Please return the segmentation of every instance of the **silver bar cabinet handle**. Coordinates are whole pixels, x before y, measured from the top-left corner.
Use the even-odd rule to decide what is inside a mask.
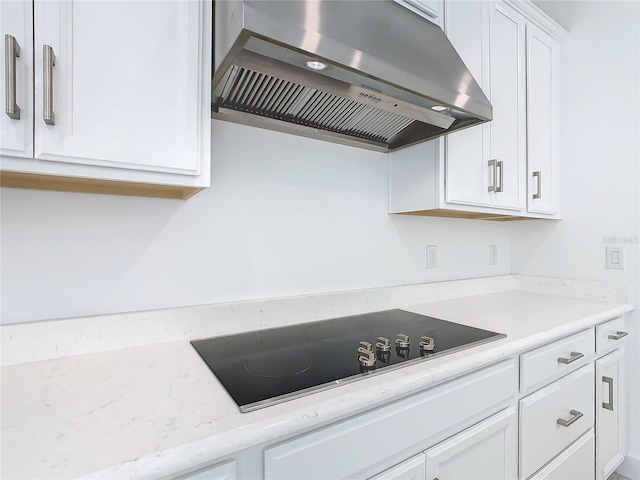
[[[568,358],[560,357],[558,358],[558,362],[564,364],[569,364],[583,357],[585,355],[579,352],[572,351],[570,357]]]
[[[488,191],[491,192],[496,192],[497,174],[497,161],[494,159],[488,161],[488,165],[493,176],[493,184],[488,186]]]
[[[541,197],[541,171],[534,171],[532,175],[533,179],[537,179],[537,183],[536,192],[532,197],[534,199],[540,199]]]
[[[614,396],[613,382],[614,382],[613,378],[604,376],[603,375],[602,380],[603,382],[608,384],[609,396],[609,402],[602,402],[602,407],[605,409],[613,411],[614,407],[614,400],[613,396]]]
[[[495,192],[503,192],[503,161],[497,161],[496,164],[497,164],[497,168],[496,173],[499,168],[500,175],[499,173],[499,180],[497,188],[496,187]]]
[[[557,424],[558,424],[564,427],[568,427],[571,425],[583,416],[583,413],[579,411],[575,410],[570,410],[570,414],[573,416],[568,420],[567,420],[560,418],[557,419]]]
[[[51,125],[55,125],[55,116],[53,102],[53,68],[55,65],[55,54],[52,47],[48,45],[43,45],[43,74],[44,78],[43,113],[43,119],[46,124]]]
[[[16,58],[20,56],[20,47],[16,39],[11,35],[5,33],[5,112],[11,119],[20,120],[20,109],[17,104],[16,95]]]
[[[615,340],[619,340],[624,337],[628,335],[628,332],[621,331],[617,331],[616,334],[612,334],[608,335],[608,339]]]

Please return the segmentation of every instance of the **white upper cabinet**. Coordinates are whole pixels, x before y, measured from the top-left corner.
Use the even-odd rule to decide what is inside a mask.
[[[442,27],[443,23],[444,0],[393,0],[397,3],[401,5],[426,19]]]
[[[559,218],[559,181],[558,134],[559,80],[558,76],[559,40],[564,31],[528,2],[508,2],[500,0],[445,1],[445,33],[493,105],[493,121],[453,133],[442,138],[390,153],[389,212],[396,213],[495,219],[507,219],[523,217]]]
[[[491,81],[488,96],[493,106],[494,118],[487,126],[490,131],[490,158],[486,164],[491,170],[490,175],[491,181],[489,187],[492,191],[492,205],[503,208],[521,210],[526,208],[525,196],[526,154],[526,96],[525,59],[526,21],[524,17],[503,2],[491,2],[489,33],[490,37],[489,47],[490,59],[489,64]]]
[[[23,183],[29,174],[108,181],[188,187],[195,190],[209,185],[210,139],[211,9],[210,2],[190,1],[35,1],[33,5],[33,28],[30,20],[16,16],[5,25],[5,2],[3,2],[3,33],[9,33],[18,26],[29,29],[28,38],[34,37],[34,45],[25,45],[25,72],[18,81],[18,91],[30,100],[21,98],[27,112],[19,127],[34,132],[35,138],[27,138],[26,155],[17,155],[3,148],[2,171],[21,173]],[[6,114],[3,118],[3,131],[8,118]],[[31,157],[31,161],[12,157]]]
[[[455,204],[488,206],[522,211],[525,207],[526,142],[525,47],[525,18],[502,2],[447,2],[446,28],[448,37],[475,78],[480,84],[493,106],[493,121],[480,127],[472,128],[448,136],[446,142],[446,201]]]
[[[490,154],[490,131],[486,123],[482,125],[466,129],[444,137],[446,156],[445,166],[447,182],[445,194],[447,203],[467,205],[490,206],[492,199],[488,189],[490,180],[487,165]],[[447,2],[446,32],[449,39],[484,92],[489,98],[490,72],[488,59],[489,25],[490,5],[486,2],[472,1]]]
[[[529,24],[527,28],[527,125],[529,141],[528,146],[528,210],[535,213],[546,214],[556,214],[560,212],[559,155],[559,138],[557,134],[559,127],[559,67],[560,45],[558,41],[535,25]]]
[[[4,66],[5,70],[0,79],[2,91],[5,95],[5,101],[0,117],[0,155],[10,155],[15,157],[28,158],[33,157],[33,94],[31,83],[33,76],[33,36],[32,32],[33,6],[32,2],[19,0],[3,0],[0,4],[0,21],[2,37],[4,44],[0,52],[2,56],[0,66]]]

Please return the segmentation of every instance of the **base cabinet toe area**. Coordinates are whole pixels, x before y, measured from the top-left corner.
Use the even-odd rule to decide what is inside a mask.
[[[626,457],[625,392],[624,346],[626,339],[626,318],[620,317],[534,347],[503,360],[412,395],[309,431],[294,433],[277,441],[259,445],[230,456],[211,463],[211,467],[194,471],[189,479],[250,478],[281,479],[323,479],[352,478],[378,480],[487,480],[510,479],[533,480],[578,480],[607,479]]]

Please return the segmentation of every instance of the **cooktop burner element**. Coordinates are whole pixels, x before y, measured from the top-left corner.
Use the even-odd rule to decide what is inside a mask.
[[[269,378],[282,378],[300,374],[305,372],[311,368],[312,362],[303,356],[295,354],[282,354],[275,356],[269,355],[268,352],[249,358],[245,366],[245,370],[250,373],[259,376]]]
[[[384,311],[226,336],[195,340],[191,343],[242,411],[246,412],[271,405],[404,366],[505,337],[505,335],[401,310]]]

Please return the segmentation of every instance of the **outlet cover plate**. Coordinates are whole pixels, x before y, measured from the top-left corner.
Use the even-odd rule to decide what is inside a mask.
[[[498,256],[497,245],[490,245],[489,248],[489,265],[497,265],[498,261]]]
[[[426,245],[426,269],[433,269],[437,268],[437,264],[438,264],[437,260],[438,252],[436,245]]]

